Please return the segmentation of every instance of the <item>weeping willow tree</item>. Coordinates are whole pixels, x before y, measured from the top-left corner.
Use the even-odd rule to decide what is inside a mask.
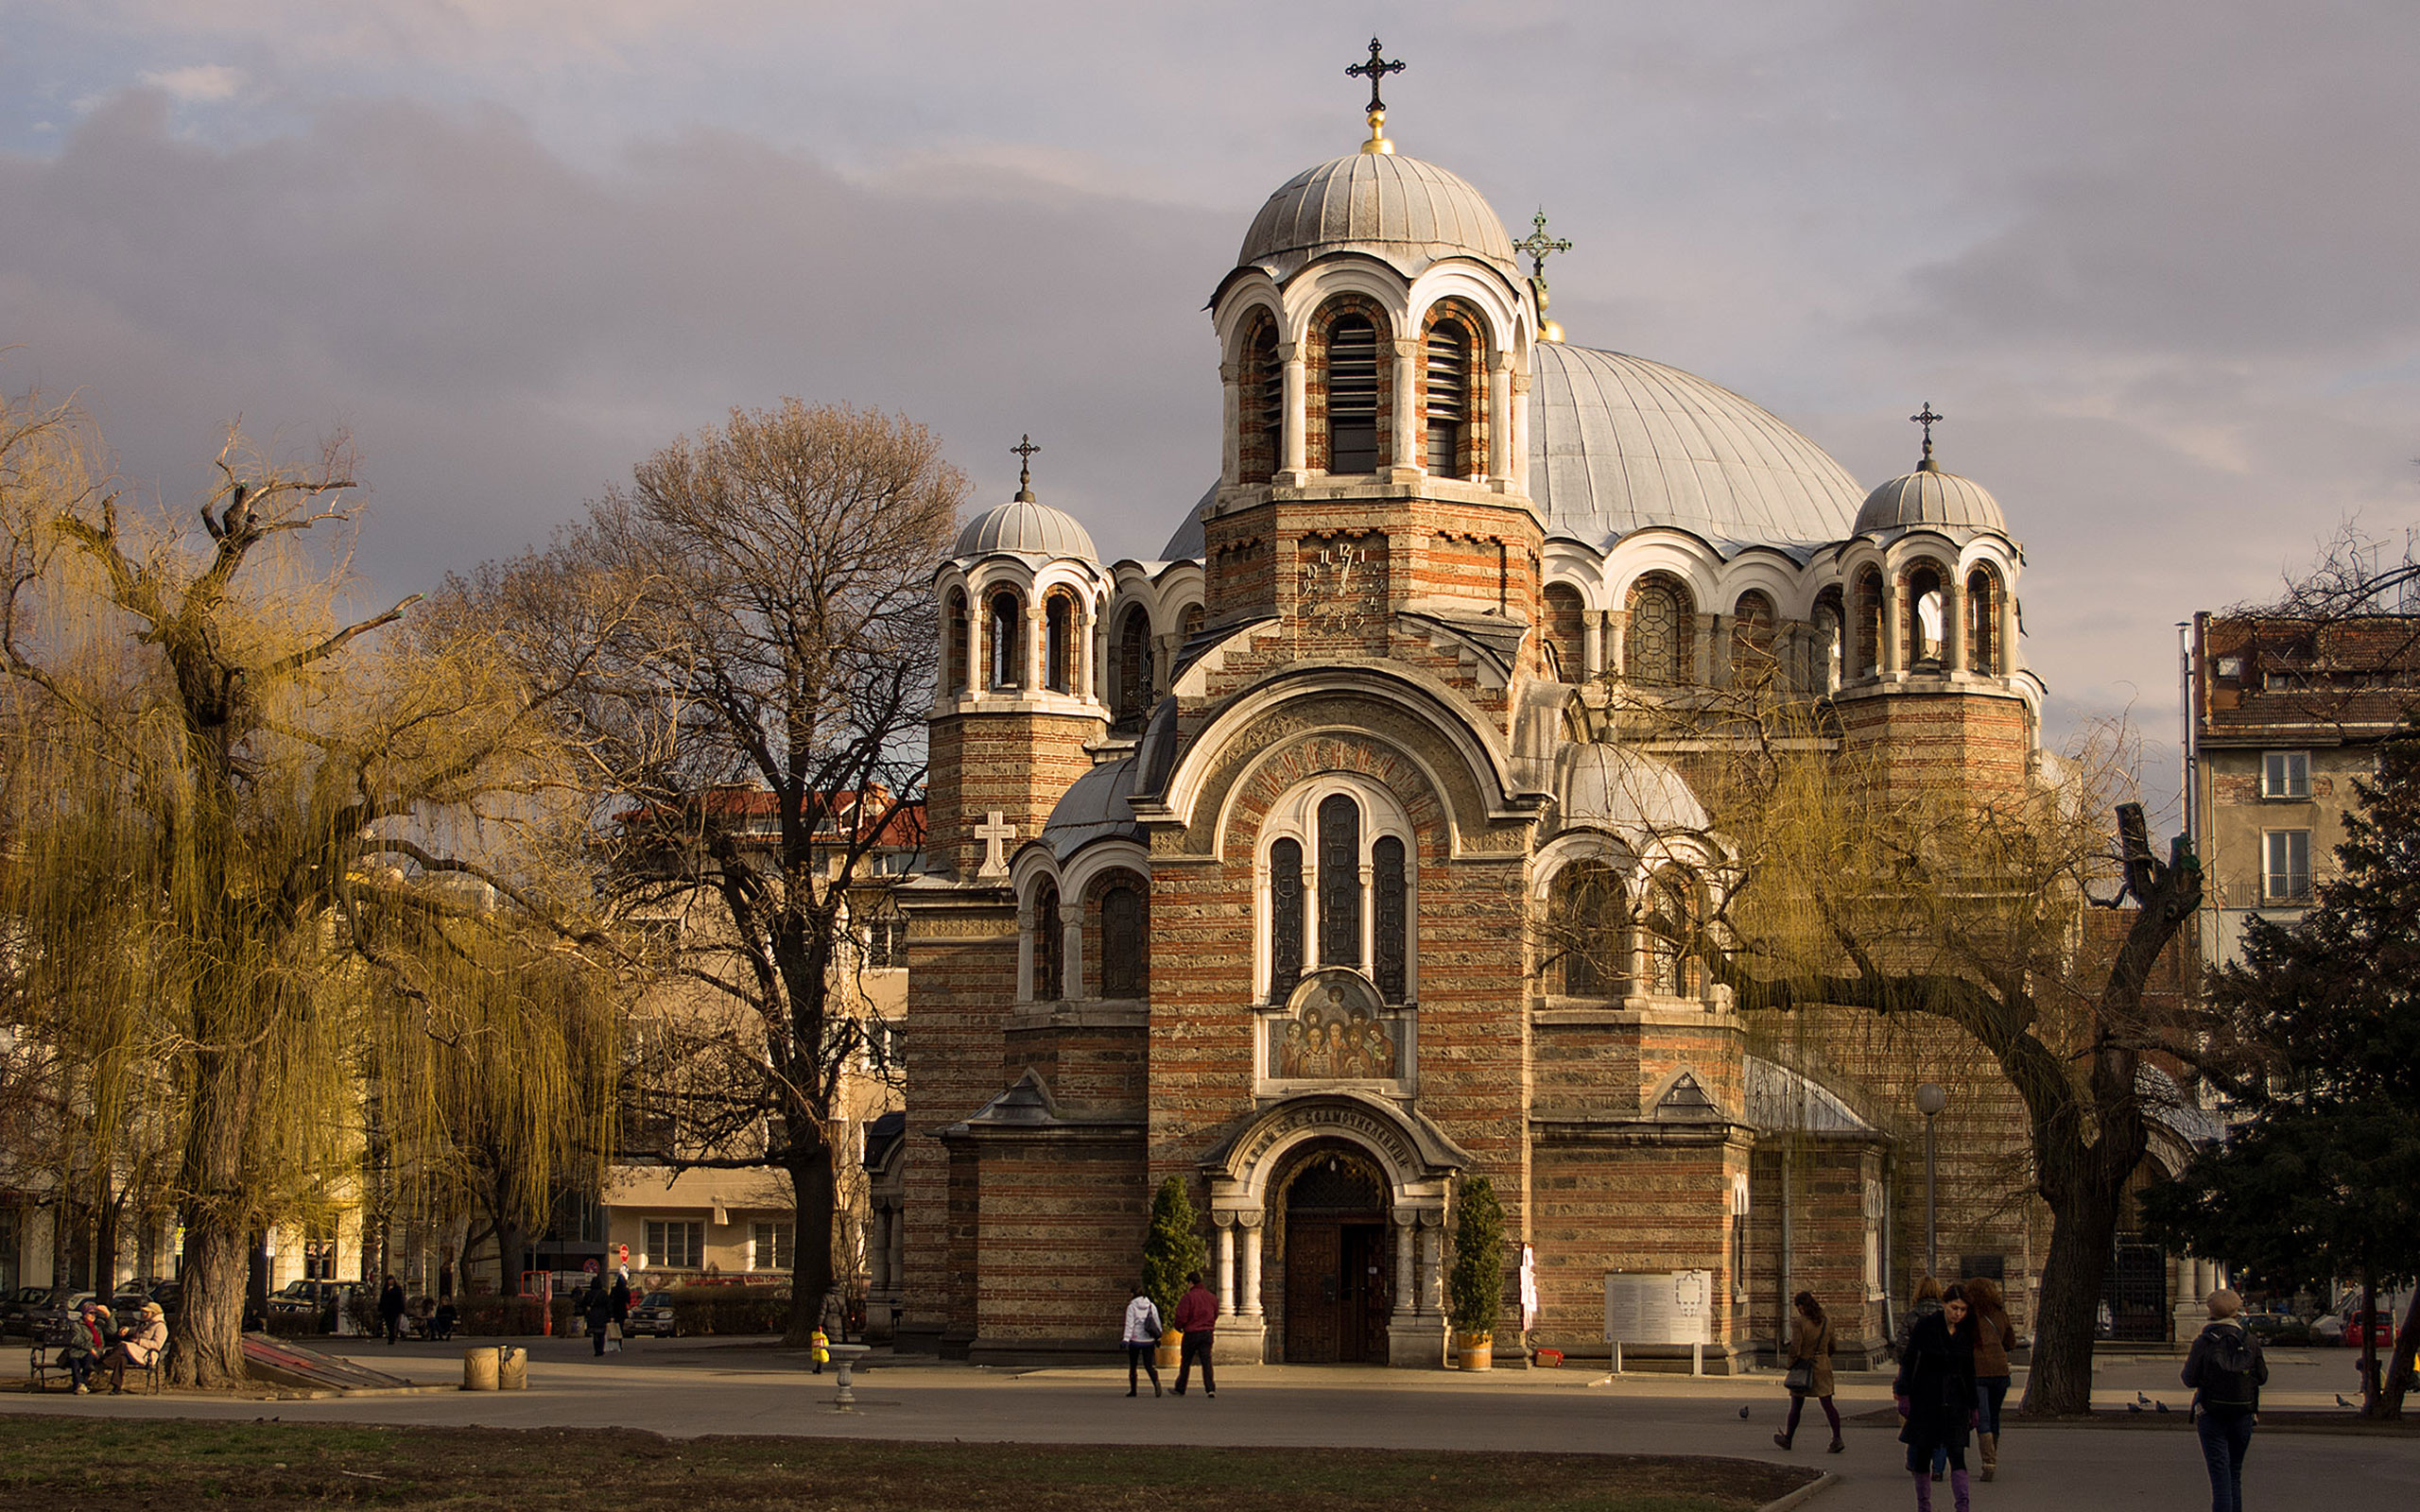
[[[203,1387],[241,1378],[244,1294],[253,1234],[349,1182],[365,1104],[373,1097],[431,1150],[445,1147],[442,1085],[513,1089],[505,1122],[548,1124],[559,1136],[514,1148],[528,1180],[581,1131],[561,1039],[525,1032],[517,1011],[596,972],[580,956],[605,943],[556,902],[579,894],[516,856],[550,853],[511,840],[545,829],[562,761],[541,712],[550,693],[514,676],[478,623],[445,615],[401,627],[413,600],[365,617],[346,612],[351,459],[340,442],[305,466],[272,460],[230,435],[211,494],[182,519],[129,507],[95,473],[89,433],[71,410],[18,402],[0,425],[0,665],[6,675],[11,998],[26,1031],[84,1057],[95,1107],[140,1094],[163,1108],[174,1158],[167,1194],[183,1224],[183,1304],[171,1334],[170,1379]],[[365,1046],[383,1083],[364,1086]]]
[[[2148,1147],[2152,1111],[2136,1070],[2144,1051],[2179,1041],[2190,1027],[2152,989],[2153,968],[2201,898],[2200,872],[2180,843],[2165,861],[2152,852],[2140,806],[2127,801],[2125,750],[2105,737],[1999,785],[1951,782],[1890,765],[1888,755],[1845,740],[1828,707],[1753,679],[1737,688],[1657,706],[1614,693],[1599,735],[1668,750],[1703,799],[1720,859],[1697,896],[1608,892],[1614,928],[1640,937],[1632,959],[1701,957],[1749,1023],[1749,1049],[1817,1079],[1883,1088],[1932,1079],[1951,1089],[1974,1193],[1962,1194],[1970,1215],[2040,1200],[2050,1217],[2025,1409],[2042,1414],[2088,1411],[2093,1328],[2125,1192]],[[1586,913],[1564,907],[1551,932],[1576,956],[1584,948]]]

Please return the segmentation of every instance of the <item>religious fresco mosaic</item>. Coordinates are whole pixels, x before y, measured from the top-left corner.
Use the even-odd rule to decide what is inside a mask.
[[[1356,984],[1324,975],[1305,985],[1288,1013],[1266,1021],[1270,1074],[1280,1079],[1395,1080],[1401,1078],[1401,1027],[1395,1017],[1379,1010],[1369,993],[1351,990]]]

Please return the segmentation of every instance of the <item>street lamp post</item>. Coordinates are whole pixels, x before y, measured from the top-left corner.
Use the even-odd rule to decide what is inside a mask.
[[[1925,1132],[1926,1248],[1927,1275],[1938,1277],[1937,1217],[1935,1188],[1936,1155],[1935,1137],[1935,1119],[1947,1106],[1948,1096],[1945,1089],[1937,1083],[1926,1082],[1916,1090],[1916,1104],[1926,1120]]]

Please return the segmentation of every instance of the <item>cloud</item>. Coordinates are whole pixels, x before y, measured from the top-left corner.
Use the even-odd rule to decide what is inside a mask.
[[[144,82],[160,89],[182,103],[220,103],[233,98],[243,88],[246,80],[242,70],[220,64],[201,64],[165,70],[147,71],[140,76]]]

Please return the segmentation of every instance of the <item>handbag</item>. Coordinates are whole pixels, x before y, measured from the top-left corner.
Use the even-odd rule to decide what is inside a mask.
[[[1786,1373],[1783,1383],[1787,1390],[1795,1393],[1806,1393],[1811,1390],[1814,1377],[1814,1364],[1812,1360],[1803,1359],[1792,1363]]]

